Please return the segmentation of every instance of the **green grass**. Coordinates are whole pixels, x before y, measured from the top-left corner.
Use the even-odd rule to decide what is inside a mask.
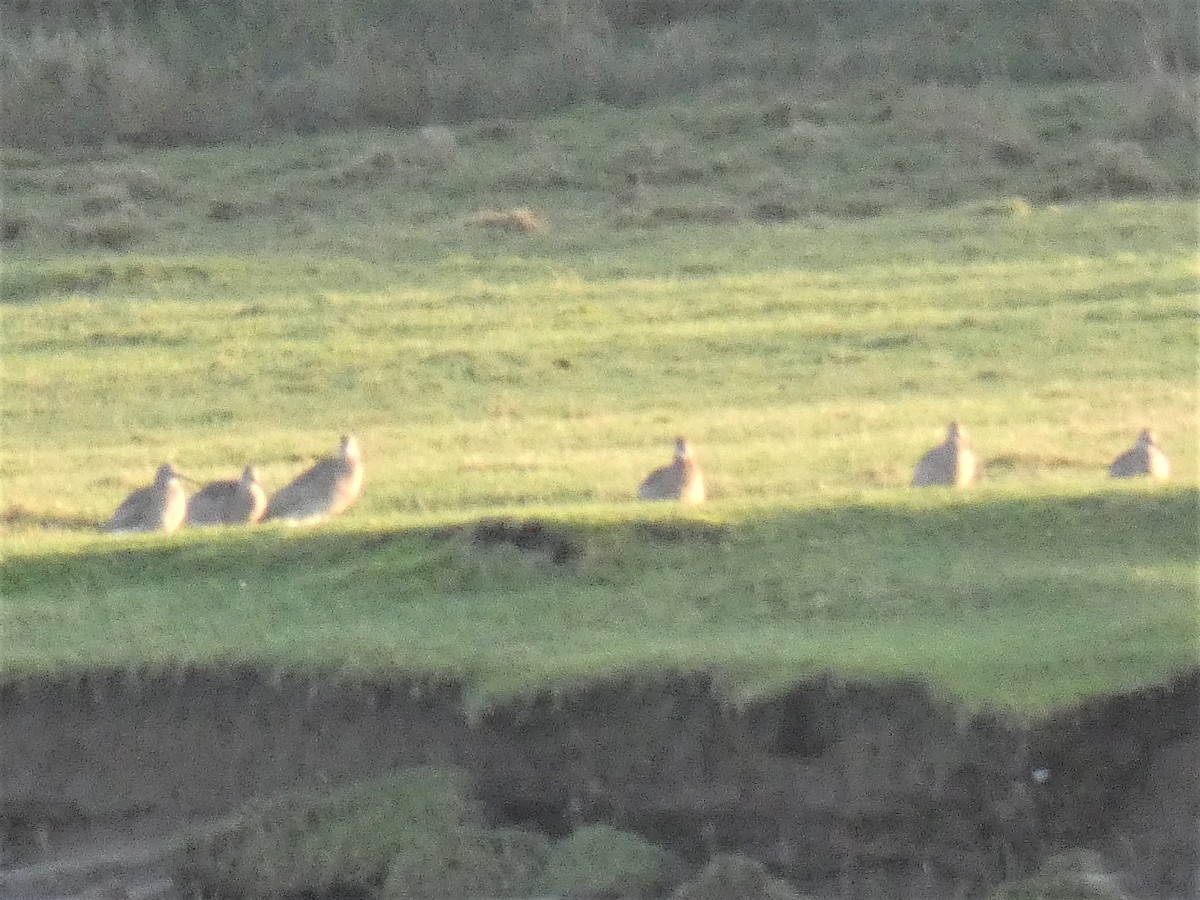
[[[748,196],[760,164],[712,166],[723,140],[758,159],[771,135],[719,127],[745,108],[666,107],[655,114],[704,140],[666,150],[633,131],[635,119],[592,108],[529,126],[554,138],[544,145],[467,140],[448,170],[405,169],[364,185],[331,180],[391,134],[345,135],[243,148],[167,151],[87,164],[23,155],[5,207],[58,222],[90,183],[127,178],[149,228],[129,255],[72,249],[55,237],[9,245],[1,278],[4,355],[0,376],[3,677],[100,665],[157,668],[236,661],[364,676],[397,667],[453,673],[473,682],[476,699],[646,666],[718,670],[736,697],[818,670],[923,677],[970,702],[1036,713],[1099,692],[1160,680],[1196,661],[1197,260],[1195,204],[1171,199],[1060,205],[981,199],[931,212],[897,201],[885,215],[856,219],[809,213],[794,222],[620,226],[611,209],[611,162],[632,147],[660,168],[656,199],[685,204]],[[269,490],[282,485],[347,430],[361,438],[368,470],[364,499],[342,520],[316,531],[259,530],[108,540],[93,529],[166,458],[196,479],[227,478],[254,462]],[[581,553],[571,566],[436,535],[445,525],[491,515],[534,517],[560,528]],[[696,516],[631,503],[639,478],[667,459],[676,432],[693,439],[715,500]],[[966,425],[985,467],[983,485],[964,496],[906,490],[913,463],[954,417]],[[1154,426],[1175,467],[1171,485],[1112,484],[1104,468],[1144,425]],[[471,210],[532,205],[550,224],[539,234],[492,233],[462,226]],[[725,541],[648,539],[639,522],[697,519],[727,529]],[[250,202],[244,218],[208,218],[214,197]],[[557,160],[578,175],[530,183]],[[693,151],[704,157],[699,183],[685,178]],[[825,115],[851,117],[849,101],[831,101]]]
[[[254,663],[276,669],[330,671],[351,679],[402,669],[435,671],[466,678],[474,685],[474,703],[530,688],[640,669],[708,669],[721,674],[732,697],[757,694],[806,673],[834,670],[865,676],[918,676],[970,703],[1037,712],[1086,696],[1163,679],[1195,661],[1195,490],[1166,489],[1051,496],[985,492],[970,498],[885,496],[872,501],[804,509],[722,506],[704,517],[729,529],[719,545],[685,530],[682,540],[646,534],[633,507],[561,509],[543,519],[580,549],[576,562],[557,566],[548,557],[421,530],[408,518],[388,527],[345,522],[316,533],[281,530],[127,539],[63,537],[10,558],[3,577],[7,673],[77,669],[81,663],[167,669],[188,664]]]

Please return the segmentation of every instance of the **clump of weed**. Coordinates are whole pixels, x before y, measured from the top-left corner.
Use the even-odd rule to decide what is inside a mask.
[[[127,205],[96,217],[79,220],[71,220],[64,225],[65,237],[70,244],[85,247],[99,247],[112,250],[121,250],[130,247],[144,236],[148,229],[145,217],[134,207]]]
[[[1105,193],[1114,196],[1122,196],[1163,191],[1170,186],[1169,179],[1148,155],[1142,145],[1134,141],[1101,141],[1093,144],[1090,149],[1091,162],[1098,188]]]
[[[252,113],[247,91],[191,83],[184,72],[166,62],[162,51],[143,44],[128,31],[102,27],[86,32],[41,33],[6,43],[0,65],[0,141],[13,146],[53,149],[74,146],[95,147],[114,140],[141,145],[163,145],[185,143],[212,143],[248,132]]]
[[[768,104],[762,113],[763,124],[780,129],[792,129],[798,126],[824,126],[829,124],[830,116],[829,101],[822,99],[791,96],[781,96]]]
[[[384,900],[413,900],[436,897],[515,897],[529,895],[534,877],[542,868],[550,842],[542,835],[516,829],[484,829],[476,827],[459,827],[440,833],[424,830],[415,832],[391,859],[380,896]]]
[[[1006,883],[989,895],[989,900],[1039,900],[1044,897],[1065,900],[1128,900],[1129,896],[1105,865],[1101,857],[1093,851],[1079,850],[1066,852],[1050,858],[1036,875]]]
[[[235,824],[181,844],[172,856],[172,876],[177,886],[190,896],[274,897],[342,894],[392,900],[444,897],[513,897],[552,892],[613,893],[629,898],[660,896],[677,880],[682,865],[674,856],[634,835],[606,826],[586,826],[554,844],[544,835],[515,828],[485,826],[467,793],[463,774],[454,770],[413,769],[314,794],[296,794],[249,807]]]
[[[1200,137],[1200,87],[1183,79],[1160,76],[1140,84],[1129,111],[1120,127],[1120,135],[1134,140],[1151,142],[1179,138],[1195,140]]]
[[[260,213],[264,204],[252,199],[247,200],[220,198],[210,201],[207,217],[212,220],[225,222],[237,220]]]
[[[399,160],[394,152],[384,149],[374,149],[362,157],[353,161],[330,178],[332,184],[339,186],[370,184],[393,176],[399,171]]]
[[[671,900],[727,900],[734,897],[753,898],[757,900],[805,900],[785,882],[772,876],[763,864],[740,854],[723,854],[713,856],[698,876],[680,886],[671,896]]]
[[[1024,165],[1036,159],[1038,149],[1037,140],[1026,122],[1012,109],[1003,107],[976,92],[937,87],[915,89],[900,96],[892,107],[892,117],[899,131],[923,139],[949,144],[983,158],[989,158],[1007,165]]]
[[[593,825],[580,828],[553,846],[537,883],[538,891],[559,895],[578,896],[579,892],[626,898],[658,897],[676,880],[681,864],[668,852],[638,836],[607,825]]]
[[[6,243],[15,242],[30,232],[31,222],[27,217],[16,214],[0,206],[0,240]]]
[[[366,47],[345,45],[329,63],[308,63],[270,83],[262,94],[262,117],[271,128],[307,133],[356,124],[376,124],[406,127],[420,122],[428,112],[428,99],[423,80],[404,60],[392,59]]]
[[[528,208],[517,208],[509,210],[484,209],[476,212],[467,218],[464,224],[466,227],[508,232],[528,234],[542,231],[544,227],[543,221],[535,212]]]
[[[765,178],[751,191],[752,217],[761,221],[791,221],[803,215],[809,205],[810,198],[796,181],[781,172],[775,172]]]
[[[501,142],[514,140],[528,129],[515,120],[506,118],[496,118],[482,121],[467,129],[463,135],[464,142]]]
[[[794,156],[798,154],[807,154],[818,148],[828,145],[839,135],[839,129],[833,125],[821,124],[801,119],[776,135],[772,142],[772,149],[777,155]]]
[[[981,217],[1021,219],[1028,218],[1033,213],[1033,207],[1028,201],[1020,197],[1010,197],[984,200],[967,205],[964,210],[969,214]]]
[[[764,125],[764,117],[760,106],[754,103],[743,102],[722,104],[715,107],[703,106],[688,107],[674,112],[672,119],[680,129],[703,141],[709,141],[732,137],[741,138]]]
[[[451,836],[470,825],[472,814],[457,773],[433,770],[414,770],[393,776],[377,778],[322,794],[292,795],[249,808],[238,823],[181,845],[172,858],[172,879],[188,896],[272,897],[297,896],[304,892],[326,895],[338,887],[359,889],[362,894],[381,883],[397,854],[416,855],[418,851],[405,848],[434,844],[438,848],[453,846]],[[436,854],[425,861],[426,866],[437,866]]]
[[[775,128],[789,128],[801,120],[800,104],[793,98],[787,97],[782,97],[769,104],[762,114],[762,123],[768,127]]]
[[[411,162],[419,166],[439,169],[447,167],[454,159],[458,148],[458,140],[453,130],[444,126],[428,125],[418,129],[416,143],[412,151]]]
[[[641,172],[646,181],[662,184],[694,183],[701,180],[708,173],[708,166],[695,148],[683,142],[658,139],[642,139],[619,151],[610,164],[610,171],[622,173],[633,170]]]
[[[878,189],[865,189],[823,202],[820,212],[839,218],[868,218],[879,215],[897,205],[894,196],[886,190]]]
[[[616,217],[616,225],[627,227],[652,227],[677,224],[694,224],[721,225],[735,223],[742,220],[744,214],[738,207],[730,203],[718,200],[704,202],[657,204],[640,210],[626,208],[619,211]]]
[[[498,183],[505,188],[516,191],[532,191],[549,188],[581,187],[581,181],[577,174],[568,166],[560,154],[548,148],[540,148],[531,153],[523,154],[508,173],[499,176]]]
[[[156,170],[145,166],[132,166],[118,169],[114,174],[126,188],[132,198],[145,201],[162,200],[177,200],[183,195],[179,185]]]
[[[111,213],[129,204],[131,200],[130,193],[124,184],[115,183],[97,184],[83,197],[81,204],[84,214],[93,215]]]

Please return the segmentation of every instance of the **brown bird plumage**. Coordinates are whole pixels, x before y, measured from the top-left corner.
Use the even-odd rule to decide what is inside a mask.
[[[687,504],[698,504],[706,501],[706,491],[702,473],[685,438],[679,436],[675,443],[675,457],[672,463],[654,470],[644,479],[639,488],[638,499],[652,501],[677,500]]]
[[[952,422],[948,427],[946,440],[923,455],[915,468],[911,485],[917,487],[942,485],[947,486],[967,487],[974,482],[977,474],[977,461],[964,429],[956,422]]]
[[[159,467],[153,484],[133,492],[122,502],[103,529],[110,533],[152,532],[156,531],[173,532],[182,525],[186,512],[187,501],[185,491],[174,468],[168,463]]]
[[[187,505],[186,524],[190,526],[201,526],[251,524],[258,522],[265,513],[267,502],[265,493],[258,479],[256,469],[252,466],[247,466],[240,480],[222,480],[209,483],[190,498]]]
[[[1170,469],[1168,459],[1158,446],[1154,433],[1149,429],[1142,429],[1134,446],[1117,456],[1109,466],[1109,477],[1119,478],[1145,476],[1158,480],[1166,480],[1169,476]]]
[[[363,465],[359,446],[353,435],[342,436],[338,455],[323,458],[275,494],[270,500],[263,520],[281,520],[297,522],[322,520],[342,512],[354,503],[361,494],[363,481]]]

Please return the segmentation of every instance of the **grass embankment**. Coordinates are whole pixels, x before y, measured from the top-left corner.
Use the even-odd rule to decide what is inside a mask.
[[[92,183],[93,197],[120,172],[150,230],[137,238],[141,256],[64,255],[65,244],[16,242],[4,269],[4,663],[7,676],[99,664],[150,667],[249,660],[272,666],[368,672],[394,666],[456,672],[477,682],[479,695],[639,666],[719,667],[743,691],[818,669],[924,676],[971,701],[1030,711],[1161,677],[1195,660],[1195,207],[1175,201],[1041,208],[1016,200],[850,221],[807,215],[790,224],[754,224],[745,205],[734,223],[669,222],[662,209],[708,210],[707,191],[738,195],[742,169],[701,168],[705,192],[679,174],[649,182],[653,198],[624,218],[603,175],[516,183],[508,175],[544,170],[497,147],[452,156],[448,170],[370,165],[373,136],[264,147],[146,154],[114,164],[64,166],[32,157],[16,199],[56,222],[79,200],[61,186]],[[345,520],[317,532],[258,531],[110,540],[88,533],[165,458],[199,480],[232,476],[251,461],[275,489],[349,429],[362,439],[368,464],[367,493]],[[701,519],[729,530],[721,544],[648,538],[637,522],[676,513],[629,504],[639,478],[667,459],[675,432],[693,438],[715,497]],[[501,548],[430,537],[430,528],[493,514],[539,517],[565,532],[580,552],[567,567]],[[967,425],[985,467],[984,486],[964,497],[908,494],[910,467],[953,417]],[[1174,487],[1111,484],[1106,464],[1146,423],[1156,428],[1175,465]],[[535,234],[472,228],[473,210],[509,207],[524,198],[548,224]],[[571,172],[593,172],[585,119],[549,123]],[[270,205],[285,195],[297,203],[290,214]]]
[[[1196,492],[1177,489],[1052,493],[995,489],[964,498],[940,494],[914,499],[883,491],[867,502],[818,504],[799,509],[714,503],[703,530],[672,515],[647,529],[646,514],[624,507],[560,509],[541,520],[548,538],[569,548],[570,562],[555,564],[548,553],[482,544],[468,533],[431,534],[406,515],[390,526],[343,523],[316,534],[273,529],[118,541],[61,536],[9,558],[4,577],[7,674],[99,666],[172,669],[187,664],[250,663],[285,671],[331,671],[352,680],[398,668],[452,674],[474,682],[479,702],[494,694],[648,668],[709,669],[722,673],[732,695],[766,690],[807,673],[834,670],[861,676],[917,676],[974,704],[1035,713],[1086,696],[1160,680],[1194,662]],[[714,544],[715,522],[728,529]]]

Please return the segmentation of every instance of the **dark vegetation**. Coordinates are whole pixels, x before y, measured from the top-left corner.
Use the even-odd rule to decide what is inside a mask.
[[[461,685],[395,674],[376,681],[277,675],[245,667],[160,674],[95,671],[79,679],[35,678],[0,688],[0,777],[26,790],[0,799],[0,847],[20,859],[36,859],[38,836],[52,848],[134,818],[158,833],[181,822],[211,823],[175,848],[169,867],[180,897],[353,899],[547,897],[701,900],[828,898],[854,900],[1004,897],[1008,900],[1164,900],[1189,896],[1196,877],[1196,714],[1200,675],[1194,670],[1152,690],[1103,698],[1037,721],[957,710],[912,681],[864,682],[829,676],[809,677],[771,698],[734,704],[707,674],[630,675],[518,697],[473,716],[463,715]]]
[[[1141,82],[1147,86],[1143,140],[1195,124],[1195,73],[1200,66],[1200,46],[1193,5],[1182,0],[1052,0],[1047,3],[925,0],[557,0],[552,2],[383,0],[261,2],[257,0],[87,0],[3,0],[4,39],[0,42],[0,143],[43,149],[117,142],[160,146],[244,139],[279,131],[303,132],[370,125],[410,126],[496,117],[530,117],[590,99],[629,108],[715,84],[743,80],[784,84],[853,82],[885,87],[916,83],[972,85],[999,80],[1032,83],[1078,80]]]

